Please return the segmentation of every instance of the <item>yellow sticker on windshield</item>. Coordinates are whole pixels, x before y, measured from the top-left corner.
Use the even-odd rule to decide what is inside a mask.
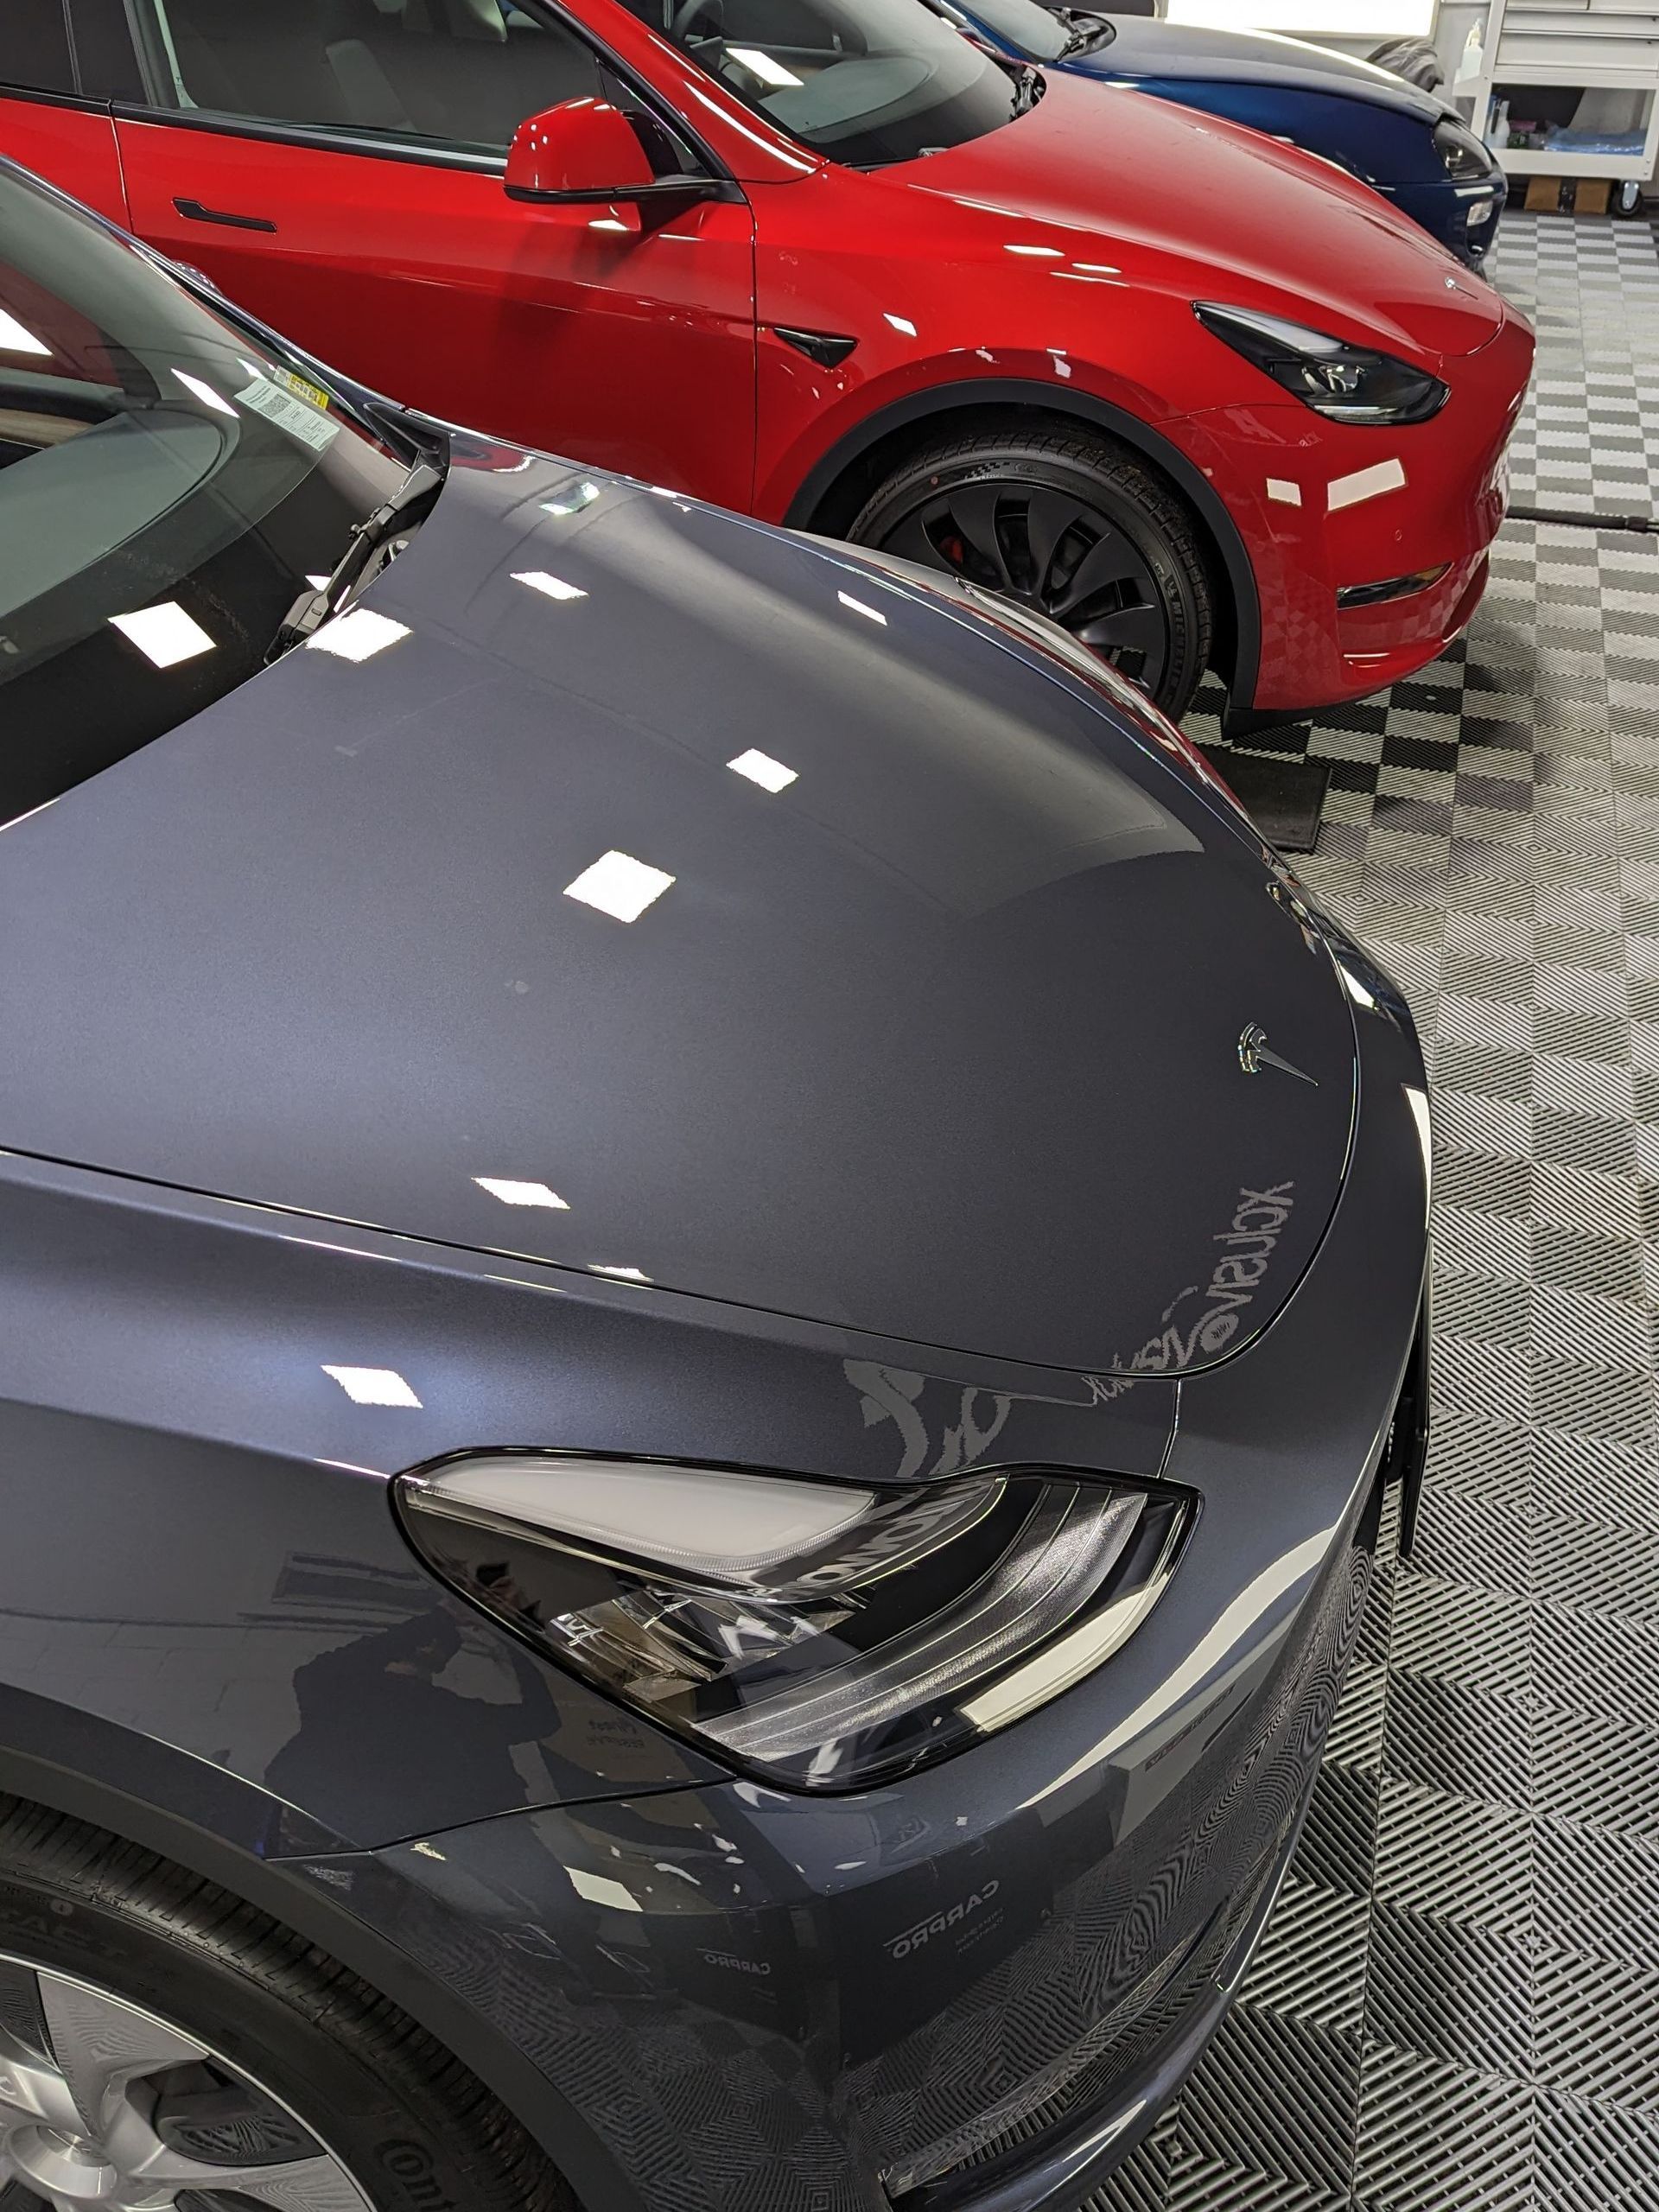
[[[340,425],[321,418],[315,410],[263,374],[235,396],[238,404],[278,426],[291,436],[319,453],[327,449],[339,434]]]
[[[320,410],[327,412],[330,404],[328,395],[321,389],[295,373],[274,365],[266,373],[270,380],[278,384],[289,392],[303,399]]]

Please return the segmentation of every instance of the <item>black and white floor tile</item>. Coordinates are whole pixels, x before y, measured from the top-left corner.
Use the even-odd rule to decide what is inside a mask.
[[[1185,2097],[1095,2206],[1113,2212],[1659,2212],[1659,539],[1510,522],[1497,546],[1490,591],[1467,638],[1412,683],[1250,749],[1302,752],[1333,766],[1317,854],[1295,862],[1305,880],[1394,969],[1414,1005],[1437,1082],[1434,1437],[1417,1554],[1398,1563],[1387,1531],[1370,1612],[1291,1882],[1235,2011]],[[1539,373],[1514,448],[1514,497],[1521,504],[1645,514],[1659,509],[1659,249],[1647,224],[1510,213],[1494,275],[1539,323]]]

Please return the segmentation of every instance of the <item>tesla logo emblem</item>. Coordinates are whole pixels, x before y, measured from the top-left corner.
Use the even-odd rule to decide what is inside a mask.
[[[1241,1033],[1237,1044],[1237,1055],[1240,1066],[1249,1075],[1256,1075],[1265,1065],[1318,1088],[1317,1080],[1269,1049],[1267,1033],[1259,1025],[1250,1024]]]

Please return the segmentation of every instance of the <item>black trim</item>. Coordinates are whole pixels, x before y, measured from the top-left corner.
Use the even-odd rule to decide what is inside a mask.
[[[175,196],[172,204],[178,213],[188,219],[243,230],[275,233],[278,228],[275,222],[266,218],[210,208],[196,199]]]
[[[709,200],[744,200],[745,194],[727,178],[687,175],[660,178],[646,183],[616,188],[548,190],[505,186],[505,196],[515,202],[531,205],[626,205],[669,201],[682,203]]]
[[[1428,1451],[1431,1411],[1429,1370],[1431,1322],[1430,1294],[1427,1281],[1418,1321],[1382,1465],[1382,1480],[1386,1484],[1398,1481],[1402,1488],[1397,1553],[1403,1560],[1414,1555]]]
[[[0,78],[0,99],[15,99],[84,111],[107,114],[110,111],[110,101],[69,92],[54,91],[36,86],[16,84]]]
[[[1034,380],[993,378],[934,387],[889,405],[858,425],[816,463],[795,493],[783,518],[789,527],[810,528],[817,508],[847,468],[891,433],[964,408],[1015,405],[1080,417],[1135,448],[1170,477],[1203,518],[1224,565],[1232,597],[1236,640],[1230,697],[1243,703],[1253,699],[1260,664],[1261,637],[1260,602],[1255,576],[1236,524],[1199,468],[1141,419],[1090,394],[1063,391]]]
[[[820,332],[790,327],[770,325],[774,335],[822,367],[831,370],[848,358],[855,348],[858,342],[856,336]]]
[[[1451,565],[1449,562],[1409,574],[1371,583],[1338,587],[1335,596],[1339,609],[1384,603],[1423,591],[1446,575]]]
[[[249,138],[265,143],[302,144],[318,150],[416,162],[425,166],[467,170],[501,178],[505,168],[505,156],[468,154],[462,149],[441,146],[426,147],[404,141],[333,130],[326,126],[292,124],[200,111],[149,106],[118,100],[110,104],[117,120]]]

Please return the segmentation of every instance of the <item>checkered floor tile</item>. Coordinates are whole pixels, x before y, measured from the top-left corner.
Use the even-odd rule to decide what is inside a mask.
[[[1371,1609],[1292,1881],[1234,2013],[1182,2102],[1095,2207],[1112,2212],[1659,2212],[1659,1464],[1654,1401],[1659,1353],[1659,540],[1510,523],[1497,547],[1491,590],[1468,637],[1415,681],[1255,749],[1304,753],[1333,765],[1319,848],[1298,872],[1397,974],[1416,1008],[1437,1081],[1435,1431],[1417,1554],[1399,1563],[1387,1531]],[[1516,500],[1648,513],[1659,507],[1659,251],[1647,225],[1510,214],[1495,276],[1540,322],[1539,372],[1514,454]]]

